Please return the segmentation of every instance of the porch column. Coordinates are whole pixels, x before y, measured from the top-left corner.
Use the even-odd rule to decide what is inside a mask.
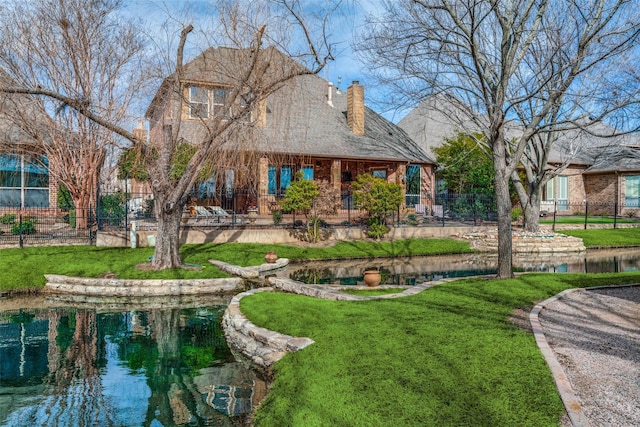
[[[268,177],[269,159],[266,157],[260,157],[258,164],[258,175],[259,179],[258,188],[258,198],[257,202],[258,208],[260,214],[267,214],[269,213],[267,201],[268,189]]]
[[[334,189],[341,190],[341,160],[337,159],[332,160],[330,173],[331,177],[330,182]]]

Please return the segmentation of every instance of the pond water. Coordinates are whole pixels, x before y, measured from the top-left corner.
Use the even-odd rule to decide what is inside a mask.
[[[386,259],[338,260],[296,263],[290,264],[287,269],[278,273],[279,276],[287,277],[309,284],[355,285],[363,286],[363,271],[372,268],[378,268],[382,271],[383,285],[411,286],[425,282],[447,278],[466,277],[480,275],[492,275],[497,273],[497,254],[481,254],[472,254]],[[640,269],[640,249],[603,250],[593,250],[582,253],[537,255],[531,254],[514,254],[513,260],[514,272],[553,272],[562,273],[573,272],[577,273],[582,272],[596,273],[634,271]]]
[[[0,426],[7,426],[235,426],[244,425],[251,411],[266,393],[266,383],[253,372],[235,360],[226,344],[220,321],[229,300],[200,298],[197,303],[193,301],[160,300],[131,303],[95,301],[53,301],[44,297],[0,299]]]

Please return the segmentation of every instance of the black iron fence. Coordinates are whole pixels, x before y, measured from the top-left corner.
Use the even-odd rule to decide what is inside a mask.
[[[56,209],[44,208],[12,209],[3,207],[0,211],[0,245],[15,246],[21,247],[26,246],[65,244],[93,244],[95,240],[95,229],[96,216],[94,211],[90,209],[83,211],[61,211]]]
[[[128,230],[134,220],[139,229],[155,229],[157,222],[154,209],[154,200],[151,194],[115,192],[103,192],[98,196],[95,208],[84,210],[65,210],[49,208],[0,208],[0,245],[16,246],[70,244],[94,244],[97,230]],[[192,198],[188,203],[208,208],[210,212],[217,206],[228,214],[227,219],[200,220],[192,214],[186,204],[184,216],[191,221],[184,221],[185,227],[279,227],[290,228],[305,227],[305,213],[283,211],[281,205],[284,194],[259,194],[248,192],[225,192],[206,198]],[[498,224],[495,197],[491,195],[469,194],[439,194],[432,199],[404,207],[390,214],[388,224],[397,227],[435,227],[489,225]],[[541,225],[554,228],[612,228],[640,226],[640,207],[613,203],[572,203],[554,201],[541,203],[540,216]],[[363,227],[367,226],[367,213],[354,208],[352,193],[345,191],[341,195],[340,209],[335,216],[321,218],[321,225],[328,228],[340,226]],[[516,206],[513,211],[512,219],[516,227],[523,222],[521,212]],[[249,221],[253,207],[258,207],[258,221]]]

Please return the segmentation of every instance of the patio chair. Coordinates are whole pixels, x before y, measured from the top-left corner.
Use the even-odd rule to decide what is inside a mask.
[[[195,208],[195,212],[196,216],[194,223],[196,223],[202,218],[204,218],[204,223],[208,225],[209,221],[213,219],[213,214],[209,211],[203,206],[199,206],[197,205],[193,208]]]
[[[218,223],[223,223],[231,221],[233,219],[233,215],[223,209],[219,206],[207,206],[206,208],[211,214],[213,219]]]

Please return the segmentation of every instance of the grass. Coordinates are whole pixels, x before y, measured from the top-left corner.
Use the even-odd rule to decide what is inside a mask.
[[[398,288],[381,288],[379,289],[343,289],[342,292],[349,294],[363,296],[380,296],[384,295],[400,293],[404,291],[404,289]]]
[[[585,220],[584,215],[580,216],[575,215],[573,216],[569,216],[557,215],[555,221],[556,224],[584,224]],[[614,217],[587,216],[587,224],[614,224]],[[618,217],[615,222],[622,224],[623,223],[639,223],[640,219],[634,218]],[[540,219],[540,224],[553,224],[555,220],[546,218],[548,219]]]
[[[56,274],[89,277],[99,277],[109,271],[121,278],[142,279],[216,278],[229,276],[209,263],[208,259],[216,259],[242,266],[255,265],[264,262],[264,253],[274,249],[279,256],[294,259],[323,258],[352,258],[383,257],[471,252],[468,243],[449,239],[407,239],[394,242],[342,242],[330,247],[303,247],[284,245],[237,243],[190,245],[182,245],[181,254],[185,263],[201,265],[205,268],[200,271],[178,269],[158,272],[137,270],[135,266],[148,261],[149,256],[153,255],[153,248],[116,248],[85,246],[62,246],[17,248],[0,250],[0,290],[7,290],[44,287],[45,281],[44,274]]]
[[[619,247],[640,246],[640,228],[627,228],[623,229],[601,229],[579,230],[567,230],[557,231],[560,233],[576,237],[581,238],[586,247]]]
[[[360,302],[336,302],[289,294],[261,293],[242,299],[241,310],[257,325],[288,334],[313,338],[315,344],[282,359],[274,367],[275,379],[271,390],[255,416],[255,426],[453,426],[558,426],[564,410],[549,370],[537,347],[532,333],[519,329],[507,320],[517,307],[529,311],[535,303],[569,288],[639,282],[639,273],[598,275],[570,274],[528,274],[512,280],[492,280],[470,279],[442,284],[416,295],[397,299]]]

